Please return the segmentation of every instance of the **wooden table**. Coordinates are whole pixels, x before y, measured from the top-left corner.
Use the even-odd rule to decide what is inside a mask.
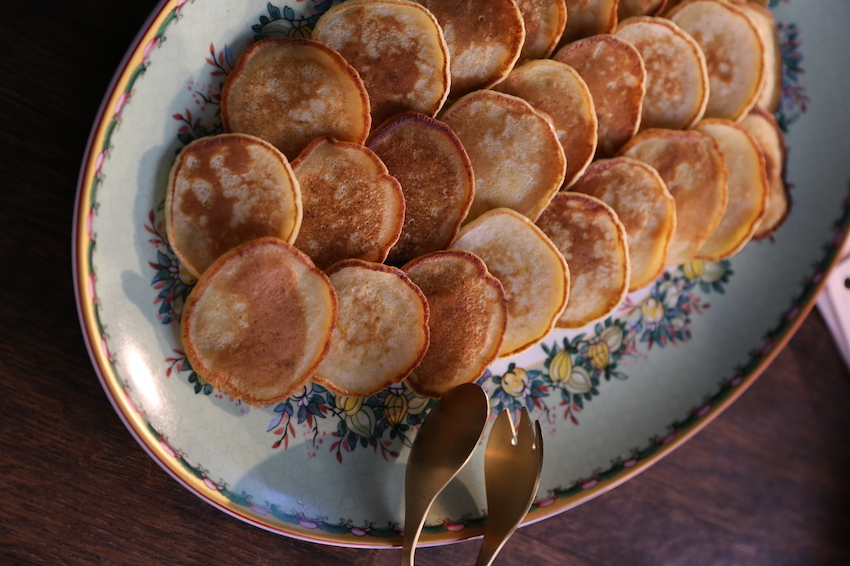
[[[0,297],[0,564],[335,564],[397,564],[401,552],[333,548],[286,539],[236,521],[191,495],[156,465],[134,441],[109,404],[86,353],[78,323],[71,277],[71,222],[77,177],[87,137],[104,91],[127,46],[155,4],[154,0],[123,2],[5,2],[0,25],[0,242],[2,274]],[[850,564],[850,378],[819,315],[815,312],[763,376],[728,411],[678,451],[632,481],[576,509],[519,531],[496,562],[502,565],[601,565]],[[417,564],[472,564],[479,544],[471,542],[419,551]]]

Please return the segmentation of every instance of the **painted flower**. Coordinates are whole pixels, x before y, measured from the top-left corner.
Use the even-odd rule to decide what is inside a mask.
[[[689,261],[682,265],[682,269],[685,276],[689,279],[695,279],[700,277],[704,274],[705,270],[705,262],[702,260],[693,260]]]
[[[569,393],[582,395],[591,392],[593,388],[591,377],[588,371],[580,366],[578,367],[574,367],[570,379],[564,383],[564,387]]]
[[[395,393],[389,393],[384,400],[385,412],[387,418],[393,427],[398,426],[403,420],[407,413],[408,407],[408,401],[405,396]]]
[[[665,317],[665,309],[663,304],[659,300],[654,297],[649,297],[642,303],[640,310],[644,320],[650,323],[658,323]]]
[[[427,409],[430,401],[430,399],[416,395],[412,390],[406,389],[403,394],[407,399],[407,412],[411,415],[418,415]]]
[[[376,424],[376,417],[374,412],[370,406],[362,406],[358,412],[345,416],[345,423],[348,429],[357,435],[367,439],[373,437]]]
[[[342,396],[337,396],[335,399],[335,406],[344,412],[346,416],[350,416],[356,414],[361,408],[363,404],[363,398]]]
[[[616,324],[606,328],[599,335],[600,340],[606,343],[610,352],[617,352],[622,346],[624,334],[622,327]]]
[[[561,351],[553,357],[549,367],[549,371],[550,379],[554,382],[568,382],[572,374],[572,360],[569,351],[565,349]]]
[[[588,348],[587,355],[589,360],[593,366],[600,370],[604,370],[608,366],[609,360],[609,348],[607,342],[601,341],[590,345]]]
[[[702,280],[710,284],[722,280],[727,274],[727,269],[723,262],[717,261],[719,262],[707,262],[704,266],[704,272],[701,276]]]
[[[312,35],[312,28],[308,26],[302,26],[300,27],[292,27],[289,31],[288,38],[299,38],[310,39]]]
[[[515,368],[507,373],[501,378],[501,385],[506,394],[515,398],[523,398],[530,392],[530,382],[528,374],[524,369],[519,368]]]

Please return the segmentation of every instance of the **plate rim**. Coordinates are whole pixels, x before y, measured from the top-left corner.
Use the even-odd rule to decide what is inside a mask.
[[[94,151],[110,139],[112,122],[119,120],[122,92],[133,84],[138,69],[145,64],[143,53],[151,43],[160,39],[187,0],[160,0],[139,30],[120,62],[107,88],[91,129],[78,177],[72,222],[72,276],[78,316],[84,340],[93,368],[113,408],[138,444],[167,474],[200,499],[237,519],[270,532],[305,541],[336,546],[377,549],[401,546],[401,536],[367,541],[353,534],[321,532],[301,525],[268,522],[260,514],[245,508],[217,493],[178,461],[173,451],[158,438],[143,415],[136,408],[125,392],[99,327],[91,253],[95,240],[89,224],[94,211],[87,203],[93,202],[99,160],[109,150]],[[804,285],[777,328],[785,326],[769,339],[770,350],[757,352],[749,362],[758,361],[748,372],[725,383],[713,398],[721,397],[717,402],[685,419],[679,428],[672,424],[673,432],[651,446],[652,452],[628,465],[619,464],[600,474],[611,477],[592,479],[574,486],[579,491],[540,502],[524,519],[522,526],[532,524],[573,508],[609,491],[643,472],[677,449],[721,414],[750,387],[794,335],[811,310],[831,271],[838,262],[841,245],[850,235],[850,199],[844,201],[844,209],[835,226],[836,234]],[[419,546],[432,546],[448,544],[483,536],[483,526],[422,536]],[[109,107],[117,110],[113,115],[108,114]]]

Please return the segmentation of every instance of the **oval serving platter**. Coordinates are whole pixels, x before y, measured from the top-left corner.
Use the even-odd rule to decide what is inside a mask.
[[[272,532],[327,544],[374,547],[400,545],[404,467],[412,437],[433,403],[399,385],[363,400],[338,397],[314,384],[277,406],[254,408],[215,390],[191,369],[179,342],[179,315],[194,282],[173,255],[165,235],[163,208],[167,175],[177,152],[193,139],[220,132],[219,101],[221,86],[241,53],[259,37],[309,37],[315,22],[334,2],[309,0],[165,0],[153,13],[118,68],[94,125],[79,181],[73,248],[74,274],[81,325],[96,371],[114,407],[138,442],[165,470],[192,492],[227,513]],[[480,382],[490,395],[493,414],[526,406],[543,427],[547,451],[539,492],[526,524],[565,511],[629,479],[686,441],[737,398],[770,362],[810,310],[850,225],[850,130],[850,108],[841,98],[850,88],[850,75],[832,70],[850,67],[850,6],[842,0],[824,0],[815,5],[799,0],[771,1],[783,43],[783,99],[777,115],[790,147],[787,181],[794,187],[792,215],[772,239],[751,243],[733,260],[714,263],[692,262],[669,271],[646,289],[632,294],[610,319],[577,332],[554,331],[540,346],[491,366]],[[441,544],[480,535],[486,520],[482,449],[468,466],[437,501],[426,523],[423,544]]]

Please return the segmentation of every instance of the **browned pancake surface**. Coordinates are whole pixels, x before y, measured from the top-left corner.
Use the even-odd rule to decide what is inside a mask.
[[[388,174],[386,167],[372,151],[360,145],[324,138],[320,138],[310,145],[292,165],[301,188],[304,213],[301,228],[294,245],[309,255],[322,270],[341,260],[352,258],[381,262],[398,239],[404,219],[404,197],[399,182]]]
[[[469,0],[461,2],[454,0],[417,0],[434,14],[441,26],[449,49],[451,70],[451,87],[450,98],[455,99],[472,91],[489,87],[505,77],[519,57],[525,38],[524,24],[521,13],[513,0]]]
[[[551,60],[535,60],[527,63],[513,70],[504,81],[493,87],[497,91],[517,96],[530,103],[534,108],[543,112],[551,119],[566,158],[566,168],[563,185],[568,187],[580,176],[591,161],[596,150],[598,125],[593,99],[587,85],[576,70],[562,62]]]
[[[553,58],[574,68],[585,82],[591,94],[598,122],[597,156],[611,156],[638,131],[646,88],[646,72],[641,55],[633,45],[615,36],[603,34],[583,39],[567,45],[557,52]]]
[[[767,179],[769,186],[769,193],[765,215],[759,223],[753,238],[758,240],[772,235],[781,225],[785,220],[790,212],[791,204],[791,198],[783,177],[786,155],[786,148],[783,134],[772,114],[760,108],[754,107],[741,123],[755,138],[762,149],[765,159],[765,167]]]
[[[301,205],[300,190],[287,160],[277,149],[263,140],[242,134],[225,134],[194,141],[181,151],[170,173],[166,204],[166,222],[170,244],[181,261],[192,274],[198,277],[219,257],[237,245],[262,236],[273,236],[291,242],[297,234],[301,221]]]
[[[411,2],[391,0],[354,0],[333,7],[320,18],[311,37],[339,52],[359,73],[369,94],[373,126],[381,123],[385,120],[401,112],[413,110],[433,116],[442,106],[448,95],[450,83],[448,49],[440,27],[433,15],[420,5]]]
[[[389,173],[400,182],[405,198],[405,220],[400,237],[389,253],[387,263],[401,264],[430,252],[444,249],[456,234],[471,205],[474,193],[474,175],[469,158],[459,139],[446,124],[418,113],[410,112],[398,116],[383,124],[370,138],[368,145],[386,165]]]
[[[292,160],[312,141],[321,136],[330,136],[339,140],[361,143],[367,138],[371,124],[368,95],[358,74],[337,52],[315,41],[278,38],[258,41],[244,53],[229,76],[222,92],[221,111],[222,121],[225,131],[251,134],[270,142]]]
[[[241,245],[224,255],[205,272],[187,300],[181,321],[181,339],[192,368],[205,380],[218,389],[254,405],[264,406],[284,400],[309,380],[326,354],[336,316],[336,300],[328,278],[300,251],[276,238],[261,238]]]
[[[670,245],[667,261],[668,265],[679,265],[694,258],[720,222],[728,200],[727,173],[725,161],[715,140],[709,136],[695,131],[654,130],[641,132],[621,149],[619,155],[635,158],[648,164],[658,171],[676,202],[676,230]]]
[[[654,16],[660,14],[666,7],[667,0],[619,0],[618,7],[618,20],[622,21],[629,17],[644,16]]]
[[[538,226],[558,248],[569,266],[571,282],[569,302],[555,325],[559,328],[579,328],[610,315],[625,297],[629,286],[629,261],[625,230],[612,209],[600,200],[584,194],[562,192],[555,196],[550,204],[537,221]]]
[[[526,35],[519,62],[531,59],[541,59],[549,57],[557,46],[566,26],[567,18],[567,10],[565,0],[516,0],[524,21]]]
[[[564,45],[573,41],[598,34],[612,33],[617,26],[618,18],[617,14],[618,0],[566,0],[568,14],[566,27],[559,45]]]
[[[473,381],[482,375],[485,369],[497,357],[505,333],[507,310],[504,292],[498,280],[489,273],[483,261],[472,253],[457,250],[433,252],[407,264],[402,268],[426,296],[429,306],[430,346],[420,365],[407,377],[407,383],[418,394],[437,398],[460,384]]]
[[[443,119],[459,137],[470,158],[475,176],[475,196],[466,220],[473,220],[488,210],[500,207],[510,208],[535,220],[563,182],[566,165],[563,148],[549,119],[522,99],[499,92],[487,90],[472,93],[462,98],[445,112]]]

